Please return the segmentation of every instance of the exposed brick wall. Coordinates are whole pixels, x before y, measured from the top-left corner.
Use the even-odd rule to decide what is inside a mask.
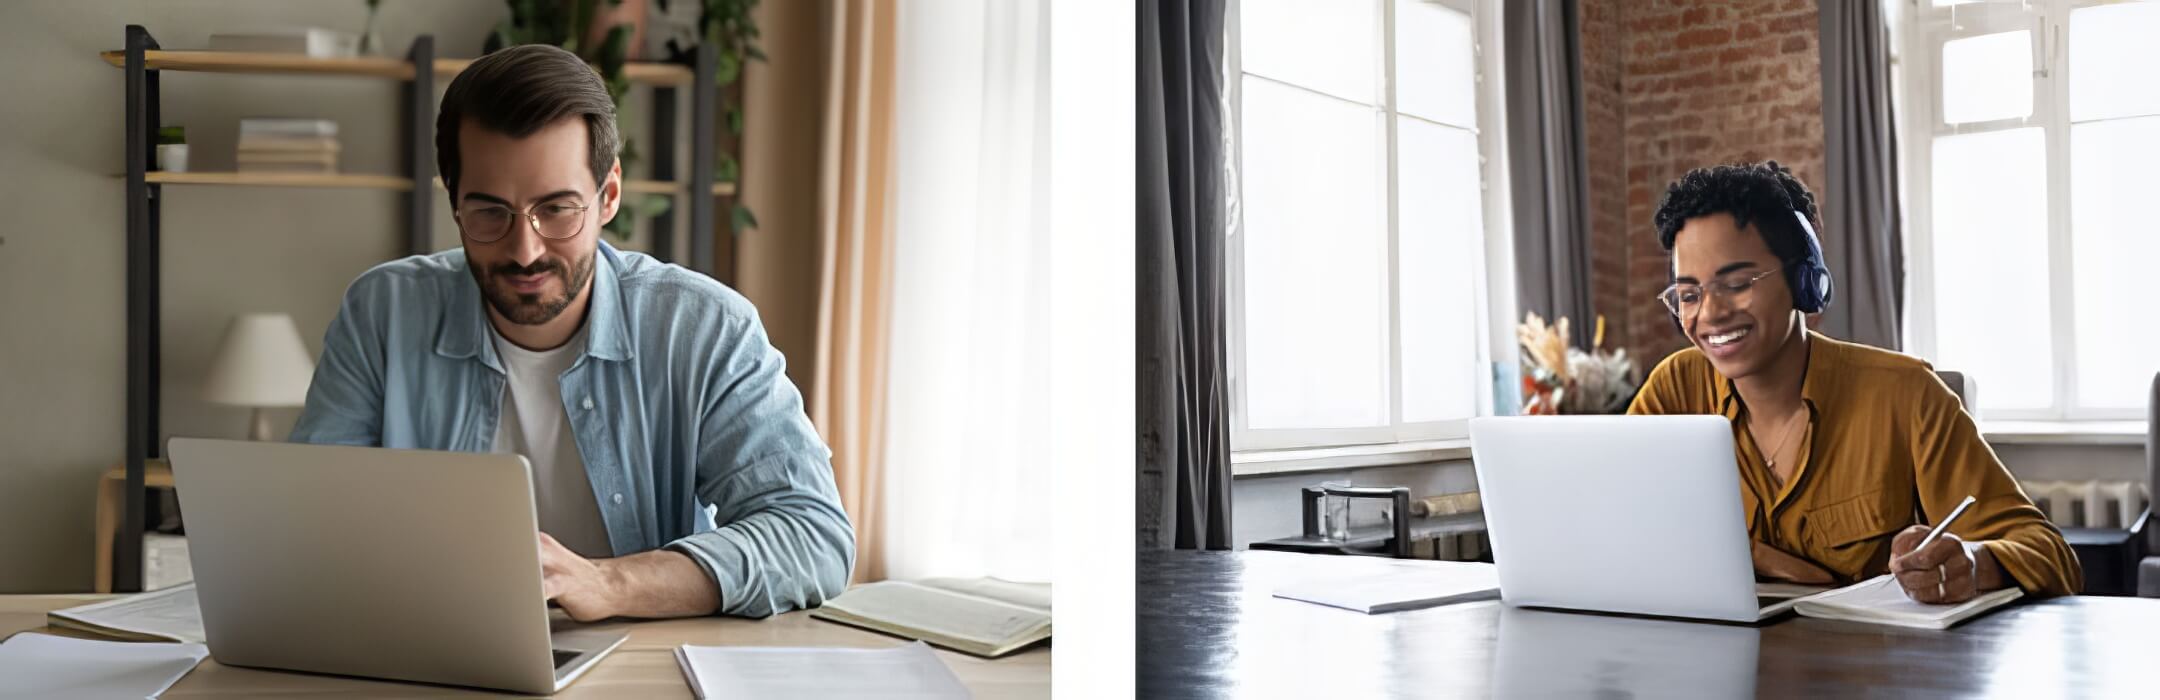
[[[1824,164],[1816,2],[1807,0],[1582,0],[1582,38],[1590,186],[1594,306],[1620,329],[1608,329],[1608,342],[1628,346],[1644,370],[1684,344],[1652,297],[1666,284],[1666,260],[1650,221],[1666,185],[1692,168],[1719,163],[1774,159],[1792,168],[1810,187],[1820,187]]]
[[[1623,28],[1620,22],[1621,4],[1610,0],[1585,0],[1580,4],[1581,78],[1584,98],[1591,237],[1592,301],[1595,312],[1607,319],[1606,347],[1632,347],[1629,318],[1634,301],[1628,298],[1628,226],[1626,164],[1622,136],[1624,125],[1622,105]],[[1594,329],[1594,319],[1577,320],[1577,328]],[[1588,344],[1586,335],[1577,342]]]

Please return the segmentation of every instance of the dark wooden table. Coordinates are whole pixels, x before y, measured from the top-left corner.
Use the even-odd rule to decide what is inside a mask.
[[[2076,597],[2020,602],[1946,631],[1919,630],[1789,616],[1759,627],[1517,609],[1491,601],[1372,616],[1272,597],[1275,586],[1304,579],[1349,576],[1388,565],[1388,560],[1274,552],[1141,551],[1137,564],[1137,692],[1141,698],[1273,697],[1319,699],[1383,697],[2021,697],[2160,698],[2160,599]]]

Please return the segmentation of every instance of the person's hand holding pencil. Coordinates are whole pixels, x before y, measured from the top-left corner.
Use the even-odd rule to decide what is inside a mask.
[[[1893,539],[1888,569],[1909,598],[1917,602],[1933,604],[1953,604],[1970,600],[1983,591],[2001,587],[1999,569],[1984,547],[1976,543],[1969,543],[1948,532],[1949,526],[1973,504],[1975,499],[1969,495],[1933,528],[1922,525],[1914,525],[1902,531]]]

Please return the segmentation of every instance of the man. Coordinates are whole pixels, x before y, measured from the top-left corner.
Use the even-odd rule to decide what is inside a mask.
[[[759,617],[820,604],[843,590],[854,559],[854,533],[839,504],[827,450],[803,413],[800,397],[748,300],[706,276],[601,242],[602,226],[618,212],[622,187],[614,106],[600,78],[575,55],[557,48],[527,44],[473,61],[446,89],[436,127],[439,166],[462,238],[462,248],[380,264],[353,282],[325,338],[323,353],[292,441],[522,454],[532,463],[545,594],[578,620],[723,614]]]
[[[1812,229],[1817,216],[1813,196],[1788,170],[1773,162],[1693,170],[1669,187],[1654,219],[1674,280],[1660,297],[1693,347],[1676,352],[1655,367],[1630,409],[1631,414],[1721,414],[1732,422],[1756,569],[1764,577],[1814,584],[1847,583],[1888,572],[1915,601],[1947,605],[2013,584],[2040,595],[2074,594],[2083,583],[2075,555],[1999,462],[1958,400],[1922,359],[1832,339],[1806,329],[1806,314],[1821,312],[1830,299],[1830,280]],[[1914,548],[1968,494],[1978,501],[1925,550]]]

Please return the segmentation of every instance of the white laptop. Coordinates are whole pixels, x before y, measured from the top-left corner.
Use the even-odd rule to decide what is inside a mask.
[[[1753,623],[1784,613],[1808,588],[1755,583],[1730,422],[1719,415],[1680,416],[1551,416],[1478,418],[1470,422],[1473,458],[1505,604],[1512,605]]]
[[[167,446],[190,543],[190,554],[208,648],[220,664],[456,685],[549,695],[567,686],[625,639],[624,631],[565,628],[554,633],[541,585],[536,523],[528,465],[522,456],[179,438]]]

